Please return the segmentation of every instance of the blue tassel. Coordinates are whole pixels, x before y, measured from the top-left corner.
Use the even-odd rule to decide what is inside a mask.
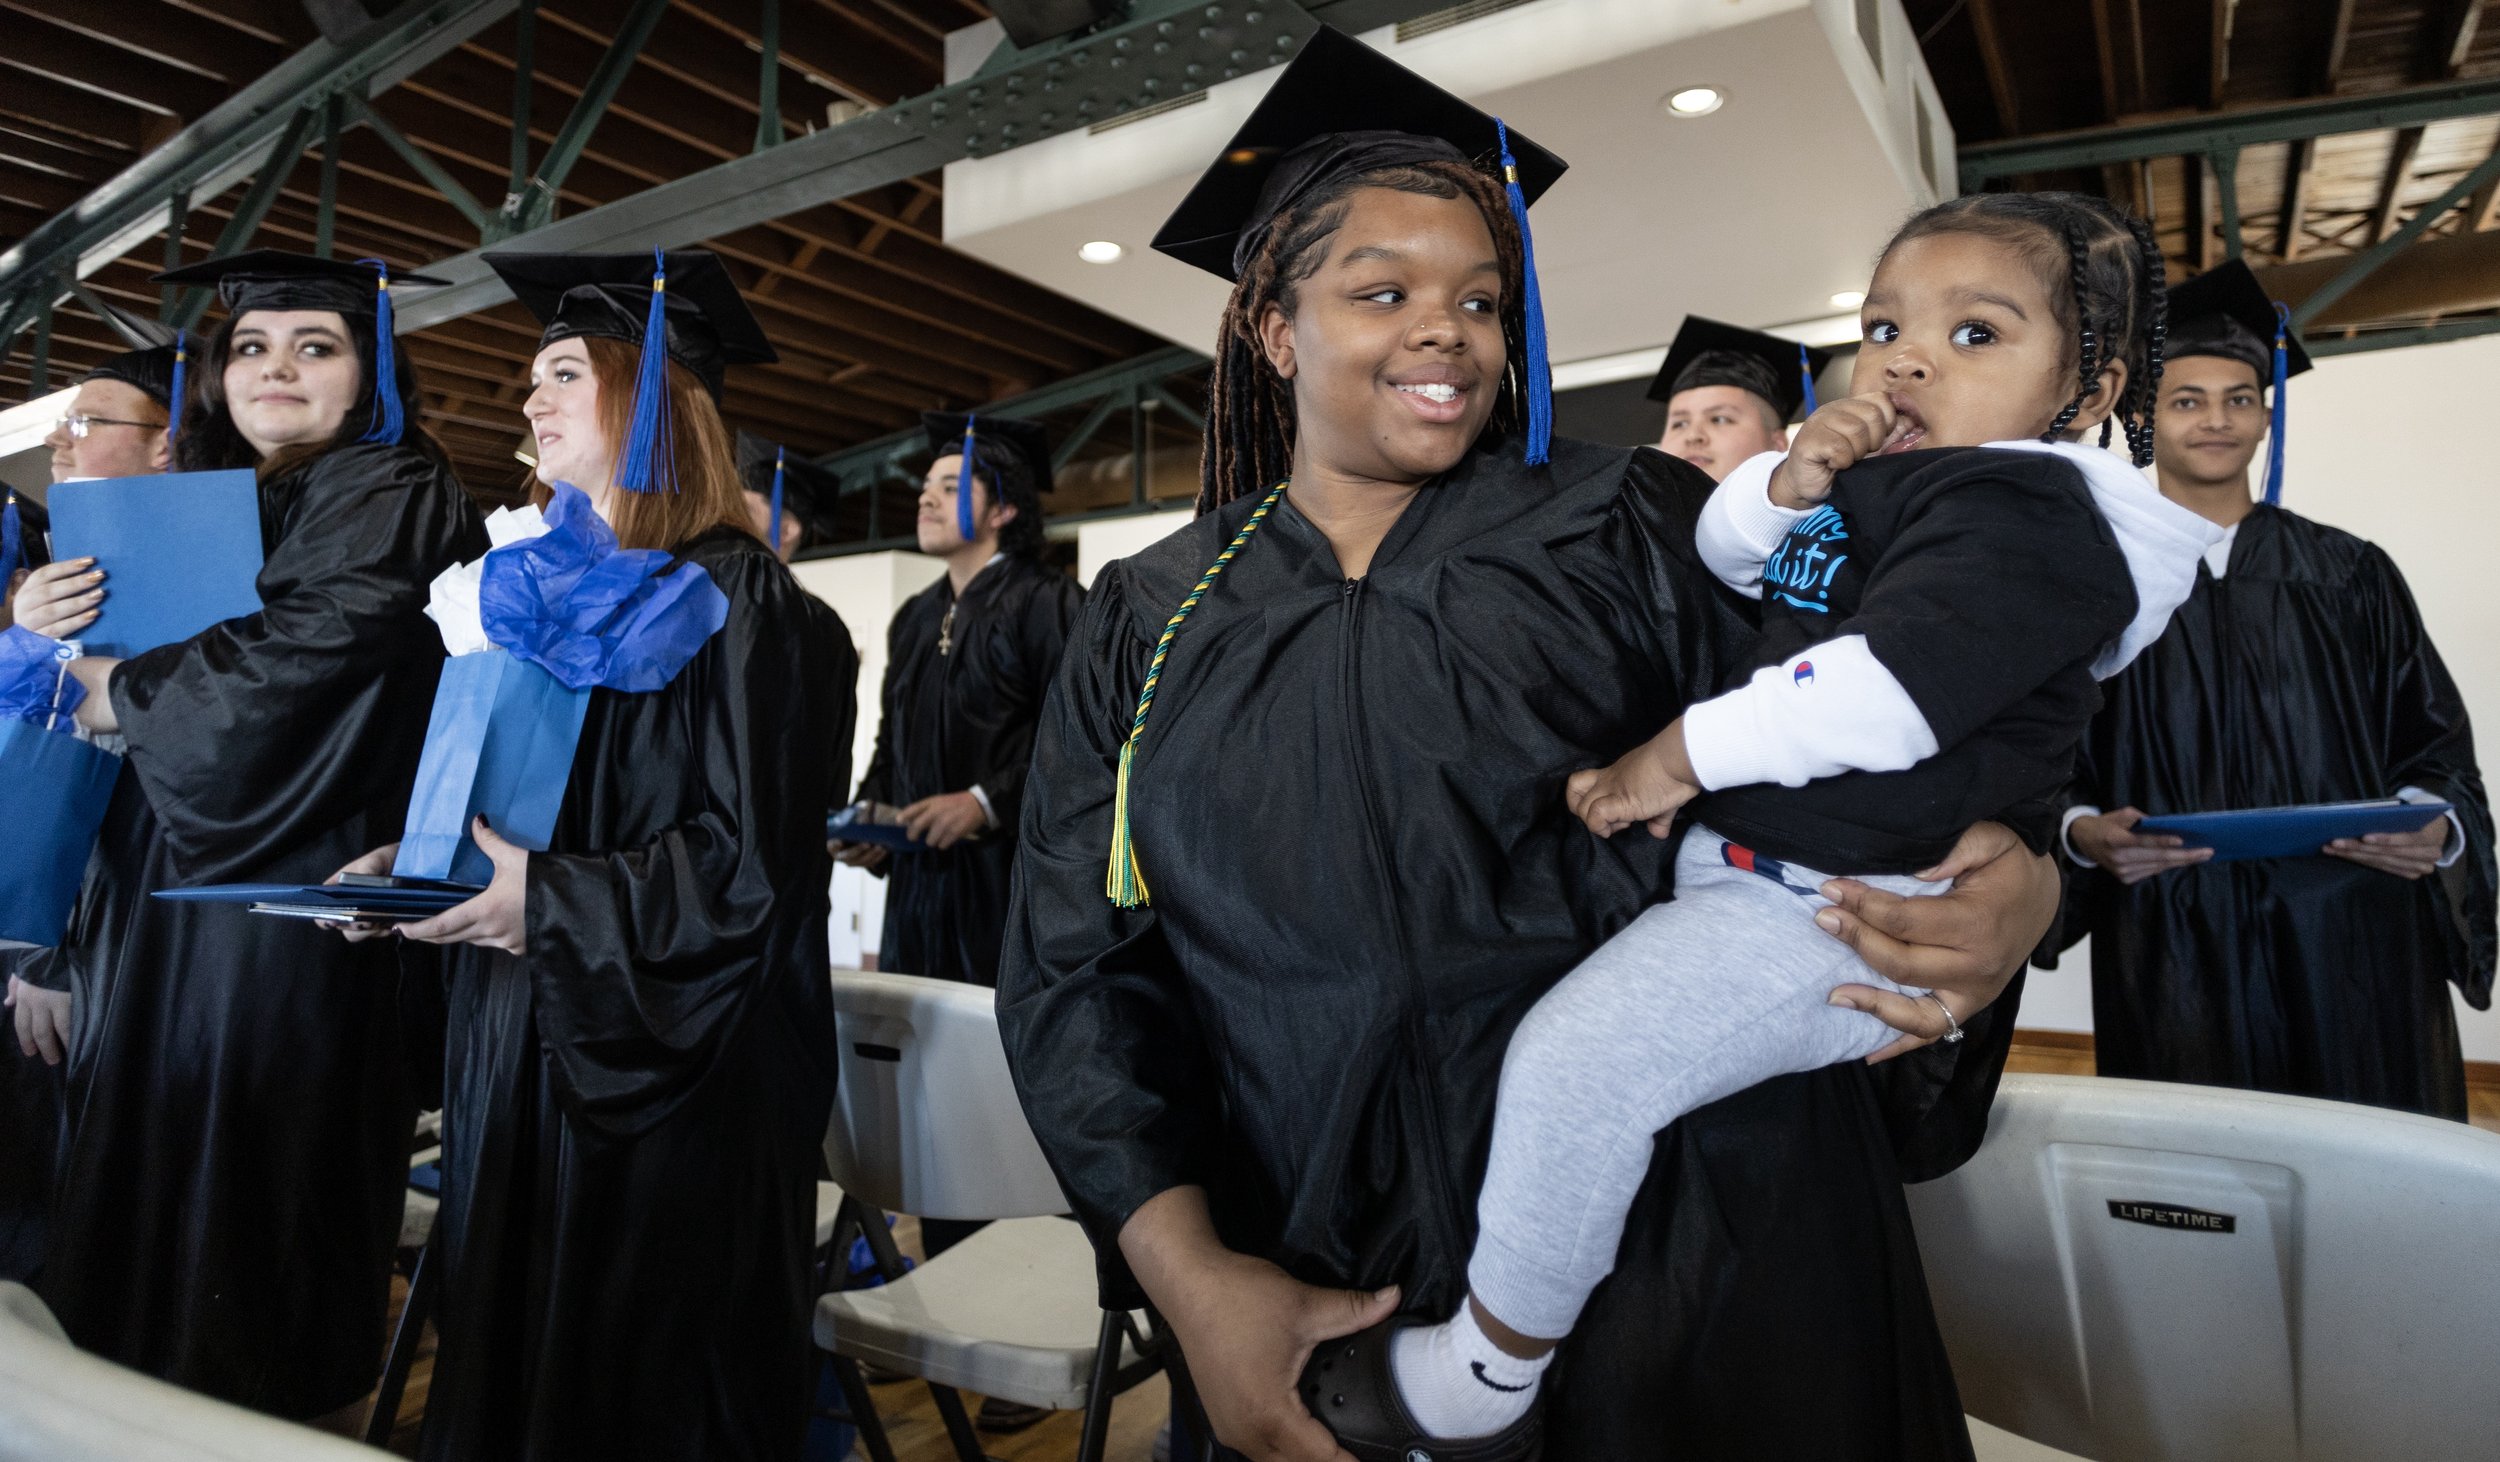
[[[1520,236],[1523,254],[1523,348],[1525,355],[1527,437],[1523,461],[1529,465],[1542,465],[1549,459],[1552,422],[1552,393],[1545,324],[1527,204],[1519,180],[1517,165],[1509,147],[1506,124],[1495,118],[1507,198]]]
[[[178,437],[187,387],[187,331],[178,331],[174,347],[174,363],[170,392],[169,417],[166,435],[169,445]]]
[[[1819,405],[1813,370],[1807,348],[1803,343],[1798,343],[1797,350],[1805,413],[1810,416],[1818,409]]]
[[[404,432],[404,414],[397,386],[394,310],[390,293],[387,263],[376,257],[357,261],[375,269],[377,277],[374,365],[374,412],[370,428],[360,440],[364,442],[398,445]]]
[[[784,510],[784,473],[786,448],[777,447],[775,467],[770,495],[769,532],[768,546],[777,556],[780,552],[783,532]]]
[[[2270,416],[2269,462],[2263,500],[2268,506],[2279,505],[2283,483],[2286,444],[2289,310],[2282,302],[2274,302],[2278,323],[2272,354],[2272,398]]]
[[[958,496],[957,519],[960,535],[967,544],[976,538],[972,502],[976,485],[975,474],[977,455],[975,428],[978,414],[968,414],[958,478]]]
[[[676,491],[673,415],[668,392],[665,322],[665,264],[663,251],[655,247],[652,290],[646,318],[629,432],[615,475],[615,485],[630,492]]]
[[[22,537],[21,516],[15,493],[11,492],[7,496],[5,507],[0,507],[0,594],[7,591],[22,559]]]

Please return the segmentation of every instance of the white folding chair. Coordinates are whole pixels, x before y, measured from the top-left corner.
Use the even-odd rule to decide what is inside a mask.
[[[0,1282],[0,1462],[274,1462],[372,1462],[375,1453],[327,1434],[246,1410],[141,1374],[75,1349],[40,1299],[22,1285]]]
[[[817,1345],[833,1354],[854,1419],[875,1462],[894,1459],[855,1363],[865,1362],[927,1381],[961,1462],[983,1458],[956,1388],[1028,1405],[1085,1411],[1079,1458],[1100,1462],[1112,1398],[1161,1369],[1160,1345],[1139,1318],[1098,1307],[1095,1254],[1079,1226],[1062,1218],[1069,1206],[1026,1123],[999,1038],[992,990],[916,976],[843,970],[832,976],[841,1048],[839,1094],[826,1142],[827,1164],[888,1280],[883,1286],[827,1293],[819,1300],[814,1329]],[[886,1212],[993,1223],[906,1274],[886,1229]]]
[[[1926,1272],[1967,1411],[2039,1444],[2110,1462],[2349,1462],[2500,1457],[2500,1387],[2491,1376],[2491,1344],[2500,1327],[2500,1247],[2491,1234],[2500,1203],[2500,1135],[2445,1121],[2326,1101],[2171,1084],[2078,1077],[2006,1077],[1979,1154],[1953,1175],[1908,1189]]]

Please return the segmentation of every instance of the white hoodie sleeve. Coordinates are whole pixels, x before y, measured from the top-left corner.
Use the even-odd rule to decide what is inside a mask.
[[[1850,771],[1901,771],[1938,752],[1939,744],[1930,724],[1895,676],[1876,659],[1863,635],[1848,635],[1823,642],[1779,665],[1758,670],[1744,685],[1687,709],[1684,719],[1687,754],[1701,786],[1708,791],[1765,781],[1794,786]]]
[[[1764,564],[1789,530],[1812,510],[1788,510],[1771,502],[1768,491],[1770,478],[1787,454],[1775,451],[1760,453],[1737,466],[1719,485],[1705,505],[1695,529],[1696,546],[1706,565],[1728,587],[1751,598],[1760,598]]]

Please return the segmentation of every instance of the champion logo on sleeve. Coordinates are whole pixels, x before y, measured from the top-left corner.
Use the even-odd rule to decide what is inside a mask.
[[[1815,677],[1814,668],[1810,660],[1802,660],[1797,663],[1792,672],[1793,683],[1800,688],[1810,687]]]

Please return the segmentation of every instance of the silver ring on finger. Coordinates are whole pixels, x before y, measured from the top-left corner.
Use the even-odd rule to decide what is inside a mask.
[[[1936,994],[1930,992],[1921,997],[1933,1002],[1944,1015],[1947,1025],[1947,1032],[1939,1038],[1940,1043],[1947,1044],[1959,1043],[1964,1039],[1965,1031],[1946,1003]]]

